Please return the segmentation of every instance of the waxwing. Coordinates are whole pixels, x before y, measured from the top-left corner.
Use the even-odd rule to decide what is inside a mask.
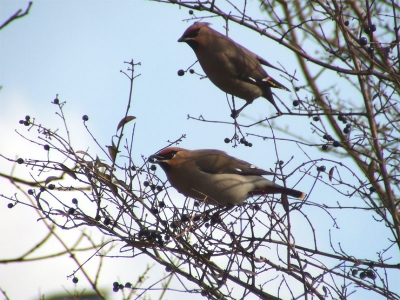
[[[223,91],[227,93],[243,99],[247,102],[243,107],[233,113],[233,115],[238,115],[242,109],[253,102],[253,100],[262,96],[272,103],[278,112],[278,116],[282,114],[275,102],[272,94],[271,87],[277,88],[289,91],[286,87],[268,75],[261,65],[262,64],[279,70],[265,60],[234,41],[209,27],[210,23],[198,22],[187,28],[178,42],[185,42],[194,50],[199,62],[208,78],[219,88]]]
[[[273,175],[275,174],[259,168],[251,164],[228,155],[224,152],[217,150],[208,149],[200,150],[188,150],[176,147],[169,147],[149,157],[150,162],[159,164],[164,171],[171,185],[185,196],[210,203],[222,205],[239,205],[247,198],[254,195],[275,194],[279,193],[302,199],[305,197],[305,193],[278,185],[266,179],[261,175]]]

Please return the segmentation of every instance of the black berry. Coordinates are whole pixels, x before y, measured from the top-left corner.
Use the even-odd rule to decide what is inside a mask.
[[[359,41],[360,45],[364,46],[365,45],[367,44],[367,38],[363,37],[361,37]]]

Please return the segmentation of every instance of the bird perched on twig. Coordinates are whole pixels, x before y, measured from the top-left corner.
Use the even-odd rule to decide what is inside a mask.
[[[224,152],[217,150],[206,149],[202,150],[188,150],[176,147],[169,147],[149,157],[149,161],[160,165],[165,172],[170,183],[176,189],[185,196],[211,203],[221,205],[239,205],[247,198],[254,195],[275,194],[283,194],[302,199],[305,197],[305,193],[292,189],[281,186],[262,177],[262,175],[275,175],[275,174],[256,167],[251,164],[228,155]]]
[[[199,62],[208,78],[219,88],[223,91],[227,93],[245,100],[247,103],[241,108],[233,112],[234,117],[238,115],[245,107],[253,102],[253,100],[262,96],[272,103],[278,112],[278,116],[282,114],[275,102],[272,94],[271,87],[289,91],[289,89],[268,75],[266,71],[262,68],[261,64],[280,70],[269,63],[265,60],[234,41],[209,27],[210,23],[198,22],[187,28],[178,42],[185,42],[194,50]]]

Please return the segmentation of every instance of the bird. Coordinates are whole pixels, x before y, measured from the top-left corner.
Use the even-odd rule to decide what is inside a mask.
[[[276,175],[273,173],[259,168],[254,165],[231,156],[224,152],[219,150],[211,149],[189,150],[177,147],[168,147],[149,157],[149,162],[157,164],[161,167],[166,174],[168,180],[173,187],[184,196],[221,206],[234,205],[240,205],[248,198],[255,195],[278,194],[282,194],[302,199],[307,195],[303,192],[281,186],[264,178],[263,175]]]
[[[276,108],[278,115],[282,115],[282,113],[276,104],[272,94],[271,87],[291,91],[270,76],[263,68],[260,64],[279,70],[280,69],[272,65],[264,59],[237,43],[230,38],[216,31],[210,27],[210,23],[204,22],[197,22],[187,28],[177,42],[186,42],[194,51],[203,70],[212,83],[223,91],[227,93],[245,100],[246,104],[241,108],[233,112],[233,116],[238,116],[241,111],[254,100],[262,96],[268,100]]]

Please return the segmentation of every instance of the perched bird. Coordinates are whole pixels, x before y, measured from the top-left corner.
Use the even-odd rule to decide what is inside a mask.
[[[185,196],[204,201],[210,203],[222,205],[239,205],[247,198],[254,195],[275,194],[279,193],[302,199],[305,197],[305,193],[292,189],[281,186],[262,177],[262,175],[273,175],[275,174],[259,168],[251,164],[228,155],[223,151],[207,149],[203,150],[188,150],[176,147],[169,147],[149,157],[150,162],[159,164],[166,174],[170,184]]]
[[[233,113],[236,116],[248,105],[261,96],[265,98],[272,103],[278,112],[278,116],[282,114],[275,102],[272,94],[271,87],[277,88],[289,91],[290,90],[268,75],[266,71],[262,68],[261,64],[280,70],[265,60],[234,41],[209,27],[210,23],[198,22],[187,28],[178,42],[185,42],[194,50],[199,62],[208,78],[219,88],[223,91],[243,99],[247,102],[243,107]]]

